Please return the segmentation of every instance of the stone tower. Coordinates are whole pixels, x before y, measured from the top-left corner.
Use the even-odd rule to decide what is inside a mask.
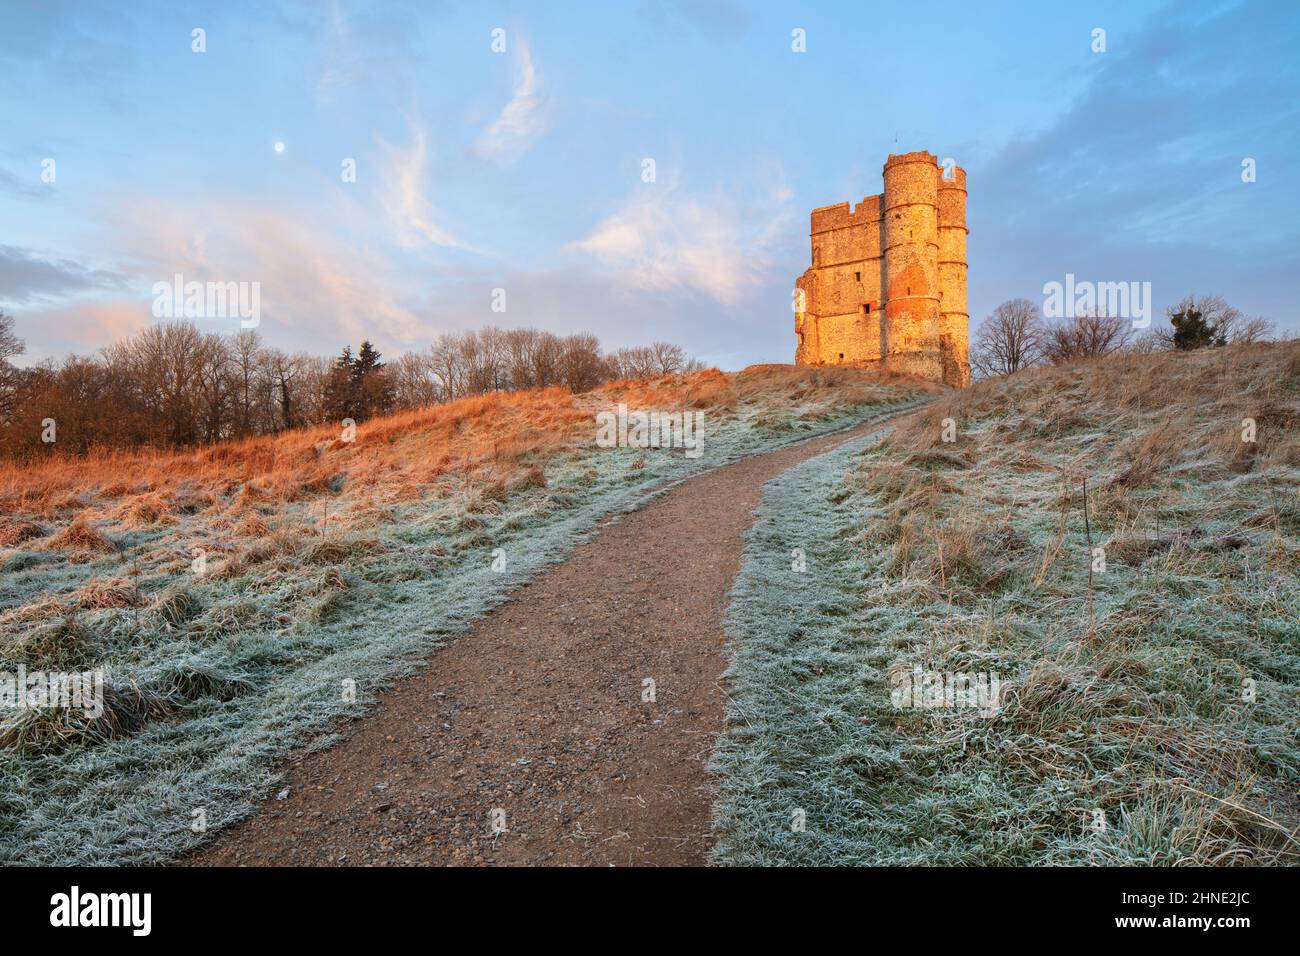
[[[967,278],[966,171],[954,165],[950,176],[941,174],[939,181],[939,257],[938,266],[940,297],[940,313],[939,334],[943,382],[962,388],[969,384]]]
[[[967,347],[965,171],[953,165],[947,175],[928,151],[889,156],[883,170],[884,193],[864,198],[854,210],[846,203],[815,209],[811,215],[812,266],[796,282],[796,363],[810,365],[836,364],[882,367],[962,387],[970,383]]]

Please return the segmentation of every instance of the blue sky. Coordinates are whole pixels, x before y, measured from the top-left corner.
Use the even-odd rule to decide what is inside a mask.
[[[189,279],[261,283],[261,333],[275,345],[327,354],[369,335],[388,354],[426,346],[435,335],[488,323],[596,333],[610,347],[670,338],[724,369],[793,358],[790,286],[809,263],[807,214],[814,207],[877,193],[886,154],[926,148],[967,168],[971,327],[1007,297],[1041,298],[1046,281],[1151,281],[1157,311],[1188,293],[1220,293],[1240,308],[1299,332],[1300,220],[1300,4],[1288,2],[1042,4],[641,2],[619,3],[77,3],[0,1],[0,306],[16,317],[31,360],[99,347],[153,320],[151,286],[179,272]],[[1242,183],[1241,161],[1255,159],[1257,181]],[[206,53],[191,52],[193,29],[206,31]],[[806,53],[791,51],[793,29],[806,31]],[[491,311],[495,288],[506,289],[506,312]],[[1092,52],[1094,28],[1106,30],[1106,52]],[[356,183],[340,177],[345,158],[356,160]],[[655,159],[655,182],[642,181],[643,159]],[[506,52],[492,51],[492,30],[504,30]],[[55,182],[41,180],[44,160],[54,159]]]

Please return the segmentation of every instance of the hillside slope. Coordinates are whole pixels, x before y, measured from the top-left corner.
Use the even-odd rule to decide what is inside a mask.
[[[384,683],[415,666],[540,569],[563,558],[603,515],[636,506],[651,489],[732,460],[838,427],[927,393],[927,387],[845,370],[829,372],[776,367],[615,384],[581,397],[555,390],[494,395],[363,423],[351,442],[337,430],[321,428],[183,453],[116,454],[0,470],[0,672],[104,670],[105,712],[96,718],[68,708],[0,713],[0,862],[85,863],[158,861],[169,858],[244,815],[275,779],[275,761],[307,743],[325,744],[333,721],[363,713]],[[704,411],[702,455],[690,458],[680,449],[596,448],[593,412],[622,402],[632,408]]]
[[[809,461],[769,485],[733,595],[730,728],[714,757],[723,790],[716,812],[722,862],[754,864],[1262,864],[1300,861],[1300,500],[1300,342],[1103,361],[978,384],[904,418],[888,438]],[[807,557],[802,573],[790,559],[795,547]],[[996,706],[973,692],[997,687]]]

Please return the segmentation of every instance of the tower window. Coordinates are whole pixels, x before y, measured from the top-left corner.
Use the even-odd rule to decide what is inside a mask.
[[[839,361],[843,363],[844,357],[844,353],[839,353]]]
[[[855,272],[855,281],[861,281],[861,272]]]

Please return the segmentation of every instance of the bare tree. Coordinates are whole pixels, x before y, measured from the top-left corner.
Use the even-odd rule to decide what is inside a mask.
[[[25,346],[22,340],[18,338],[14,330],[14,317],[0,312],[0,363],[7,363],[10,358],[23,354]]]
[[[1095,358],[1123,350],[1133,337],[1132,321],[1124,317],[1091,313],[1076,316],[1050,327],[1045,352],[1050,361],[1057,362]]]
[[[299,394],[299,385],[307,369],[308,359],[303,355],[289,355],[278,350],[274,350],[266,355],[266,377],[273,407],[268,409],[269,417],[268,430],[276,430],[294,428],[304,421]]]
[[[561,366],[564,384],[573,392],[585,392],[595,387],[608,377],[609,368],[601,353],[598,339],[593,335],[581,333],[568,336],[563,339],[563,351]]]
[[[537,387],[552,387],[562,383],[561,362],[564,349],[561,340],[551,332],[541,332],[534,354],[534,375],[533,384]]]
[[[260,338],[255,330],[245,329],[233,338],[229,346],[230,375],[234,401],[231,431],[236,436],[247,436],[260,430],[259,413],[263,411],[259,404],[263,394],[261,386],[265,370],[265,357]]]
[[[535,328],[511,329],[504,333],[505,373],[512,389],[521,389],[533,387],[537,384],[535,378],[535,356],[540,340],[540,333]]]
[[[121,388],[104,364],[94,359],[73,355],[56,365],[51,359],[26,372],[19,383],[13,416],[7,428],[0,429],[0,445],[10,452],[42,447],[40,438],[45,418],[53,419],[58,425],[58,449],[81,452],[98,445],[129,445],[143,440],[145,421],[115,400]]]
[[[404,354],[387,366],[387,373],[392,386],[395,406],[401,408],[425,407],[436,404],[442,400],[442,389],[440,381],[434,371],[432,351],[422,353],[412,352]]]
[[[493,390],[496,386],[499,373],[499,357],[494,350],[495,339],[491,334],[485,335],[470,329],[455,339],[455,350],[459,363],[464,395],[482,394]]]
[[[40,448],[40,423],[49,416],[58,420],[60,449],[83,451],[94,446],[192,445],[322,423],[339,415],[340,386],[345,386],[348,401],[359,400],[364,414],[380,414],[392,407],[418,407],[496,390],[562,386],[579,393],[630,371],[646,376],[699,368],[678,346],[663,342],[611,356],[604,353],[596,336],[582,333],[561,338],[537,329],[503,330],[493,327],[441,335],[427,351],[409,353],[388,364],[368,341],[344,367],[327,357],[285,353],[267,345],[251,330],[231,337],[205,332],[189,321],[152,326],[107,347],[94,357],[70,356],[60,364],[51,360],[29,369],[14,369],[8,360],[22,351],[9,316],[0,317],[0,436],[0,453],[23,454]]]
[[[444,400],[451,401],[461,397],[465,394],[463,387],[463,369],[457,337],[444,333],[440,335],[431,348],[430,360],[433,373],[441,383]]]
[[[509,387],[507,373],[508,351],[506,333],[496,326],[486,326],[478,331],[479,354],[486,387],[484,391],[496,391]]]
[[[1148,329],[1146,332],[1133,338],[1127,347],[1126,351],[1138,355],[1147,355],[1166,350],[1172,347],[1169,335],[1160,329]]]
[[[644,347],[631,347],[619,349],[613,358],[619,377],[629,379],[650,377],[656,373],[657,362],[652,348]]]
[[[14,330],[14,317],[0,313],[0,422],[9,421],[13,413],[14,400],[20,377],[19,371],[8,360],[24,353],[25,343],[18,338]]]
[[[1045,357],[1053,364],[1057,365],[1104,356],[1125,349],[1132,338],[1132,327],[1130,319],[1092,313],[1068,317],[1047,327],[1043,348]]]
[[[201,340],[194,374],[189,387],[195,392],[195,411],[198,440],[209,443],[229,437],[232,432],[231,423],[236,391],[231,373],[231,354],[225,338],[217,335],[205,335]]]
[[[665,342],[659,341],[653,343],[650,347],[657,373],[661,375],[676,374],[681,372],[686,362],[686,356],[684,350],[679,346]]]
[[[984,377],[1004,376],[1039,363],[1043,360],[1046,332],[1038,306],[1029,300],[1018,298],[1001,303],[979,326],[970,354],[970,362],[977,375]]]
[[[131,383],[134,392],[127,400],[132,404],[138,404],[152,424],[150,440],[155,443],[186,445],[201,439],[195,383],[199,381],[201,365],[206,357],[204,334],[191,322],[174,322],[145,328],[132,338],[110,345],[104,352],[109,366],[123,381]]]
[[[1235,344],[1243,344],[1273,340],[1276,336],[1276,328],[1273,322],[1261,316],[1256,316],[1249,318],[1243,318],[1229,333],[1229,342]]]

